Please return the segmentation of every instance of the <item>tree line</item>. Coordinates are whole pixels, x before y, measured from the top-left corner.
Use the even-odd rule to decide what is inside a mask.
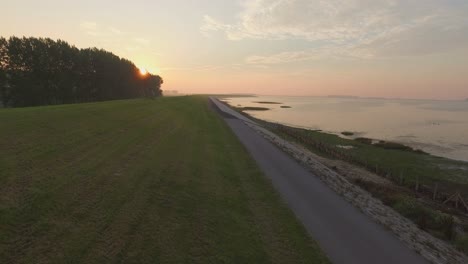
[[[61,40],[56,41],[49,38],[25,38],[11,37],[7,39],[0,36],[0,103],[4,106],[17,107],[86,102],[134,98],[146,96],[152,97],[161,95],[161,85],[163,81],[161,77],[150,73],[143,75],[131,61],[117,56],[110,52],[101,49],[93,48],[79,49]]]

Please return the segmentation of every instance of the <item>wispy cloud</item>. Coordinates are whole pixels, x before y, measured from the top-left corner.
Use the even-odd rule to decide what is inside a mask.
[[[150,45],[151,41],[145,38],[134,38],[134,42],[135,42],[141,45],[146,46]]]
[[[122,35],[123,33],[122,31],[114,27],[109,27],[108,30],[112,33],[118,35]]]
[[[165,67],[161,68],[161,70],[168,71],[177,71],[204,72],[208,72],[220,70],[227,70],[225,69],[234,70],[239,70],[245,68],[245,65],[239,64],[225,64],[221,65],[196,65],[184,67]]]
[[[125,49],[126,51],[131,52],[135,52],[141,50],[141,47],[133,45],[129,46],[126,46]]]
[[[207,15],[203,19],[203,24],[200,30],[204,35],[208,35],[212,32],[223,32],[229,40],[258,39],[276,40],[285,39],[299,39],[325,44],[329,48],[275,54],[266,57],[254,56],[247,58],[247,62],[276,63],[282,61],[291,61],[313,59],[323,56],[375,57],[421,55],[447,51],[468,45],[468,1],[451,1],[427,0],[423,3],[419,0],[331,0],[327,1],[315,0],[250,0],[243,2],[243,10],[237,17],[237,22],[230,24],[224,23],[217,19]]]
[[[236,26],[225,24],[221,23],[223,22],[218,21],[212,17],[207,15],[206,14],[203,18],[203,23],[201,27],[200,28],[201,33],[206,37],[210,37],[212,32],[220,31],[226,33],[229,39],[237,39],[232,37],[231,36],[232,32],[238,31],[239,30]]]
[[[156,55],[154,53],[155,51],[150,50],[151,46],[151,39],[140,36],[136,36],[129,32],[125,32],[116,27],[112,25],[101,24],[91,21],[84,21],[79,24],[79,27],[82,33],[90,36],[98,43],[100,48],[105,48],[111,50],[115,49],[119,49],[128,53],[137,53],[146,52],[147,54]]]
[[[82,31],[89,35],[96,36],[98,35],[97,23],[95,22],[86,21],[81,23],[80,24],[79,26]]]
[[[338,59],[354,59],[358,58],[361,59],[370,57],[370,55],[363,52],[357,49],[347,46],[333,45],[317,48],[299,51],[290,51],[284,52],[268,55],[253,55],[246,58],[245,61],[248,64],[275,64],[295,62],[314,60],[335,58]]]
[[[91,21],[84,21],[79,24],[79,26],[80,30],[86,34],[89,35],[97,37],[97,36],[102,37],[116,37],[120,36],[125,35],[125,33],[119,29],[115,27],[112,26],[100,25],[98,23]]]

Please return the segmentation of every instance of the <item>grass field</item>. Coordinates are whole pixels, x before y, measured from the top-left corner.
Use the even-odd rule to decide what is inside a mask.
[[[323,263],[328,262],[314,241],[307,236],[304,229],[261,173],[254,162],[221,119],[211,110],[206,97],[175,97],[152,100],[131,100],[84,104],[0,110],[0,263]]]

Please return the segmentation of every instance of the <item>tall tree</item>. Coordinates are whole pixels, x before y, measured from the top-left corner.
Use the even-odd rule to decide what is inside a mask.
[[[25,38],[11,37],[8,40],[0,37],[0,100],[4,106],[27,106],[84,102],[132,98],[147,96],[152,97],[161,95],[162,78],[157,75],[148,74],[144,76],[140,74],[138,69],[131,61],[121,58],[107,51],[95,48],[79,49],[61,40],[54,41],[48,38]]]
[[[8,43],[6,39],[2,37],[0,37],[0,100],[1,104],[7,104],[9,100],[9,96],[7,86],[7,76],[6,71],[8,64],[8,54],[7,47]]]

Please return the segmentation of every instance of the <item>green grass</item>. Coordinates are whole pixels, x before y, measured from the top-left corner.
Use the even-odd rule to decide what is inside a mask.
[[[322,143],[331,148],[333,148],[349,155],[364,165],[365,164],[371,168],[384,171],[398,178],[402,174],[407,184],[412,184],[418,179],[421,184],[431,185],[437,183],[441,186],[449,189],[468,190],[468,163],[429,155],[395,143],[388,142],[378,143],[373,145],[364,138],[359,138],[356,140],[342,138],[336,135],[310,130],[291,128],[297,135],[313,141]],[[336,147],[340,145],[343,146],[352,146],[353,148],[345,150]],[[319,154],[325,155],[313,147],[309,146],[310,150]],[[280,131],[276,131],[284,136]]]
[[[0,110],[0,263],[272,263],[328,263],[326,258],[286,206],[224,122],[211,110],[206,97],[174,97],[151,100],[133,100],[71,105]]]

